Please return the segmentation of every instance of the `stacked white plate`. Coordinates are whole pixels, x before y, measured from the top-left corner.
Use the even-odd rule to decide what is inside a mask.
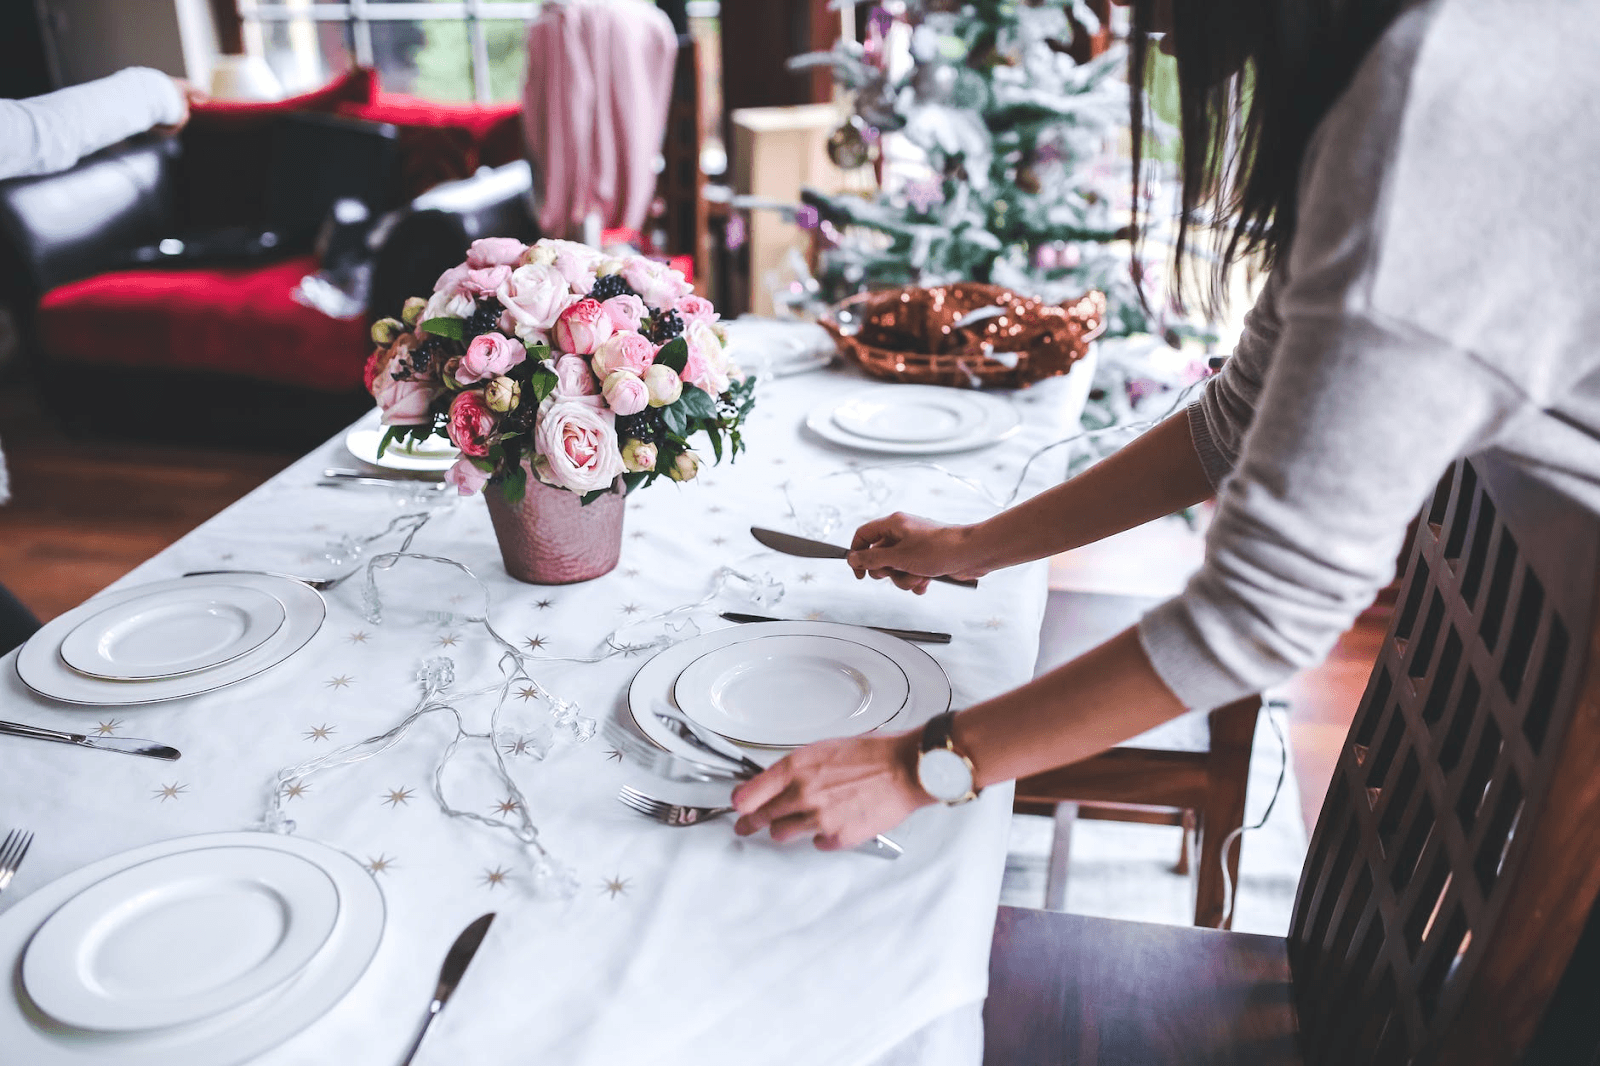
[[[125,706],[180,698],[218,689],[264,672],[293,655],[319,631],[327,610],[321,595],[304,583],[276,575],[239,573],[207,575],[163,581],[103,594],[45,624],[26,644],[15,661],[19,677],[36,693],[63,702],[99,706]]]
[[[908,729],[949,708],[952,690],[941,666],[923,650],[896,637],[861,627],[825,622],[774,622],[743,625],[695,637],[662,651],[641,668],[628,689],[628,708],[641,733],[662,748],[693,759],[703,756],[664,725],[651,708],[669,703],[693,721],[749,750],[758,761],[769,762],[782,751],[824,739]]]
[[[830,443],[868,452],[902,455],[936,454],[972,450],[997,443],[1016,433],[1022,421],[1012,402],[1002,397],[972,390],[923,385],[882,384],[830,399],[812,410],[805,424],[810,431]]]
[[[0,915],[0,961],[13,976],[9,995],[0,996],[0,1060],[33,1066],[169,1066],[174,1063],[220,1066],[249,1060],[306,1028],[344,996],[367,968],[380,942],[385,922],[384,899],[372,877],[352,857],[321,844],[276,834],[242,832],[189,837],[150,845],[93,863],[34,892]]]
[[[359,461],[382,468],[399,471],[441,474],[451,468],[459,456],[458,450],[445,438],[431,437],[422,442],[393,441],[380,457],[378,450],[387,428],[380,426],[376,428],[362,427],[350,430],[345,439],[346,449]]]
[[[814,323],[743,314],[740,318],[725,323],[729,355],[745,372],[783,377],[814,370],[829,365],[838,355],[836,342],[826,330]]]

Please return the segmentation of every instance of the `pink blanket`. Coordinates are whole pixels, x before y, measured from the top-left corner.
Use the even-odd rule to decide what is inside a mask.
[[[565,236],[580,229],[590,213],[599,213],[602,226],[642,229],[655,188],[654,161],[661,148],[670,102],[678,42],[668,15],[643,0],[569,0],[545,4],[529,29],[524,115],[527,144],[542,185],[538,222],[547,236]]]

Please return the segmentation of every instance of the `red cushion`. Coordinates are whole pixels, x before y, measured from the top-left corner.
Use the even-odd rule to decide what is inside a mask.
[[[37,320],[42,349],[56,363],[144,367],[175,371],[200,370],[271,381],[330,392],[361,389],[363,367],[371,346],[363,320],[339,321],[296,303],[290,294],[301,277],[318,269],[314,259],[306,257],[258,268],[117,272],[65,285],[47,293],[41,302]]]
[[[524,156],[519,104],[476,105],[439,103],[391,93],[378,92],[370,102],[348,102],[338,105],[338,113],[367,121],[394,124],[399,130],[402,194],[409,199],[442,182],[465,179],[483,165],[497,166]]]
[[[179,170],[181,185],[179,205],[186,228],[203,229],[226,226],[260,226],[265,220],[272,145],[271,125],[280,114],[297,111],[332,113],[341,105],[369,103],[376,91],[376,74],[368,68],[354,68],[314,92],[272,102],[215,101],[196,105],[181,135],[183,150]]]

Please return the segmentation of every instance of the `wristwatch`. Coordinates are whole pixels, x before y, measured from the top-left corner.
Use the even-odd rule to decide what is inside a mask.
[[[975,767],[970,758],[956,749],[952,736],[954,712],[950,710],[928,721],[922,732],[916,773],[920,784],[928,794],[950,806],[960,805],[976,798],[978,793],[975,783]]]

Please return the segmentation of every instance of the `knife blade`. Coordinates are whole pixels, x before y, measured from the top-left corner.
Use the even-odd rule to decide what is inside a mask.
[[[53,730],[21,723],[0,722],[0,735],[6,735],[69,744],[76,746],[172,761],[179,759],[182,755],[177,749],[145,739],[105,736],[94,736]]]
[[[474,920],[459,934],[449,950],[441,967],[436,989],[422,1026],[402,1062],[402,1066],[409,1066],[433,1021],[448,1002],[486,935],[489,928],[496,916],[496,912],[489,912]]]
[[[831,544],[760,527],[751,527],[751,535],[765,546],[781,553],[806,558],[837,559],[848,559],[849,549]],[[962,579],[949,576],[939,576],[931,580],[969,588],[979,587],[977,579]]]
[[[951,642],[952,635],[947,633],[876,626],[863,626],[863,627],[913,642],[947,644]],[[755,623],[788,621],[772,617],[736,612],[722,612],[720,617],[738,623]]]

